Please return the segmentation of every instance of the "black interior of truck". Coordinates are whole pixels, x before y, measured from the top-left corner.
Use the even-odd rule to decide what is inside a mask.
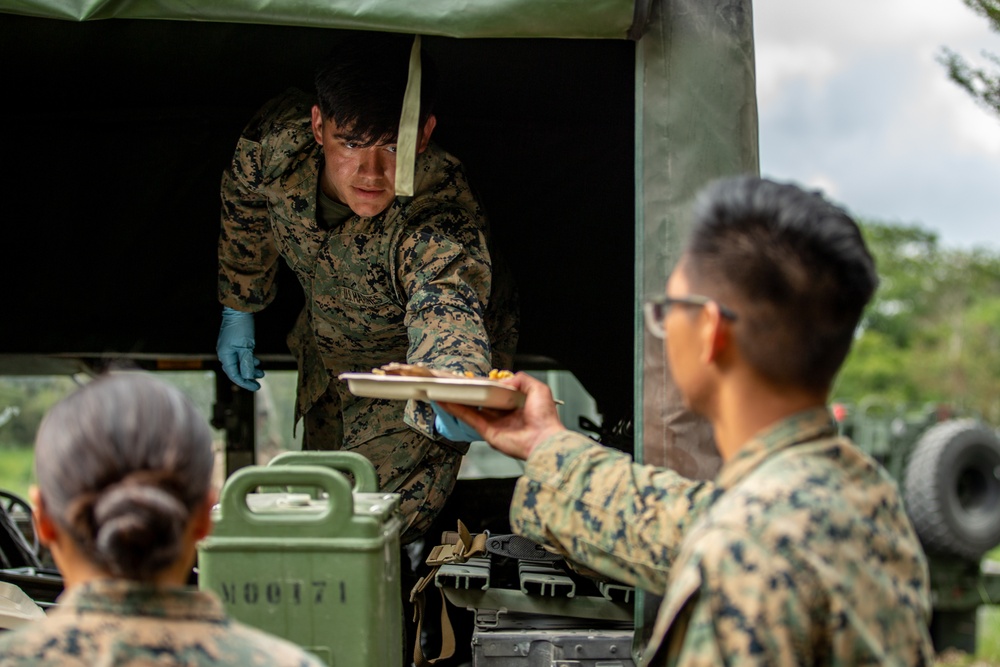
[[[313,64],[342,33],[338,30],[257,25],[120,19],[78,22],[0,14],[0,87],[3,91],[0,120],[5,129],[0,174],[4,190],[2,283],[5,287],[0,355],[74,354],[109,357],[172,355],[212,358],[220,318],[215,285],[220,176],[244,124],[264,101],[291,85],[310,90]],[[463,160],[489,214],[496,242],[512,265],[521,295],[522,323],[519,364],[524,367],[559,367],[571,370],[595,398],[606,421],[631,416],[633,376],[634,194],[633,43],[623,40],[467,39],[428,37],[423,41],[441,73],[436,141]],[[278,300],[257,317],[258,353],[287,356],[284,338],[303,299],[290,272],[282,273]]]

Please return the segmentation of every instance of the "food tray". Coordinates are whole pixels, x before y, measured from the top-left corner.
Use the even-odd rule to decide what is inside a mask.
[[[342,373],[338,377],[348,383],[349,390],[357,396],[388,399],[437,401],[500,409],[514,409],[522,406],[526,397],[523,393],[498,381],[476,378],[448,378],[384,375],[369,373]]]

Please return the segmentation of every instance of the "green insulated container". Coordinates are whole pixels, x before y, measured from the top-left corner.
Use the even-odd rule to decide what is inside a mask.
[[[297,452],[268,466],[251,466],[238,470],[224,483],[219,505],[213,513],[213,531],[198,547],[198,587],[218,594],[231,618],[290,640],[312,652],[332,666],[397,667],[402,663],[404,634],[400,574],[400,536],[399,495],[377,492],[377,476],[365,457],[349,452]],[[346,476],[337,470],[349,471],[356,482],[353,490]],[[310,491],[289,493],[288,489]]]

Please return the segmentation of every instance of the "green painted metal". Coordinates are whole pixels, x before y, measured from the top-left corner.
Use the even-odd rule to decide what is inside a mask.
[[[297,643],[331,664],[345,664],[386,667],[398,665],[403,653],[403,617],[400,572],[400,540],[399,495],[382,493],[353,493],[346,476],[324,465],[305,465],[300,460],[289,465],[249,466],[234,473],[223,486],[219,508],[213,512],[214,532],[198,544],[198,586],[218,595],[230,617]],[[257,487],[320,487],[326,496],[319,500],[310,494],[256,493]]]
[[[379,489],[377,473],[369,460],[359,453],[350,451],[287,451],[279,454],[269,461],[268,466],[281,465],[307,465],[324,466],[340,471],[349,473],[354,479],[354,485],[353,492],[358,493],[377,493]]]
[[[985,560],[982,564],[965,562],[952,559],[930,557],[929,562],[933,609],[930,629],[932,640],[938,651],[953,648],[975,654],[977,644],[987,627],[979,622],[978,613],[980,607],[1000,604],[1000,571],[995,563]]]
[[[958,562],[953,559],[943,559],[931,557],[929,561],[931,577],[934,612],[945,611],[963,611],[974,610],[983,605],[1000,605],[1000,572],[986,570],[981,563]]]
[[[188,20],[399,32],[456,37],[521,37],[623,39],[636,35],[650,0],[560,0],[544,2],[533,0],[495,0],[457,4],[452,0],[365,0],[228,0],[224,2],[190,2],[183,0],[2,0],[0,12],[76,21],[118,18]]]
[[[590,619],[599,619],[603,621],[627,623],[632,619],[631,605],[593,596],[579,596],[572,598],[543,597],[526,595],[518,590],[495,588],[484,590],[472,590],[456,588],[441,588],[451,604],[469,609],[482,610],[502,610],[509,612],[539,615],[549,617],[560,617]]]

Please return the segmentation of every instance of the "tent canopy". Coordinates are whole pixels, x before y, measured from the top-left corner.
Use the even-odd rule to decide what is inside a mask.
[[[545,2],[534,0],[356,0],[230,0],[212,3],[197,3],[182,0],[0,0],[0,12],[38,17],[79,21],[117,18],[186,20],[402,32],[463,38],[502,37],[619,39],[638,38],[647,19],[652,0],[557,0]]]

